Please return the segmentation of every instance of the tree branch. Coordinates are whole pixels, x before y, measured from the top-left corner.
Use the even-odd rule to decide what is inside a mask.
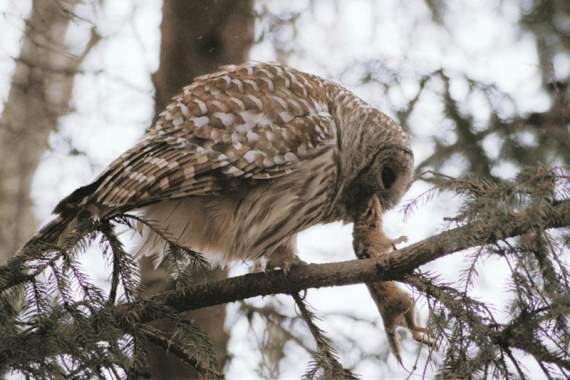
[[[156,318],[155,308],[152,304],[161,304],[180,312],[236,301],[252,297],[281,293],[292,294],[304,289],[347,285],[365,282],[399,280],[405,275],[424,264],[458,251],[522,234],[535,224],[535,213],[528,209],[522,217],[518,217],[511,223],[500,226],[492,224],[486,225],[482,223],[471,224],[446,231],[388,255],[377,258],[322,264],[311,264],[294,267],[287,275],[280,271],[247,274],[218,281],[198,284],[180,291],[170,291],[159,294],[150,299],[150,304],[142,305],[138,303],[118,305],[119,315],[127,315],[131,310],[139,322],[147,322]],[[544,228],[557,228],[570,226],[570,199],[554,203],[552,212],[545,216]]]
[[[190,367],[196,369],[203,375],[208,374],[210,377],[223,378],[223,373],[219,372],[213,368],[207,368],[203,367],[201,362],[191,355],[179,345],[175,343],[173,338],[164,337],[164,332],[149,325],[145,325],[142,331],[146,338],[152,343],[162,348],[167,353],[171,353]]]
[[[446,231],[383,257],[324,264],[311,264],[294,267],[287,275],[280,271],[274,271],[248,274],[213,282],[202,283],[179,291],[169,291],[161,293],[149,299],[143,299],[127,304],[118,305],[115,309],[115,318],[118,326],[128,326],[134,323],[144,323],[163,318],[175,312],[183,312],[258,296],[282,293],[293,294],[304,289],[346,285],[379,281],[400,280],[420,266],[439,258],[461,250],[520,235],[536,225],[536,213],[529,209],[521,213],[510,223],[499,226],[492,224],[474,223]],[[570,226],[570,200],[554,202],[549,212],[542,216],[542,228],[558,228]],[[32,332],[21,337],[22,342],[40,341],[45,338],[40,332]],[[10,348],[0,350],[0,360],[9,363],[16,353]],[[41,355],[41,344],[38,351],[28,355],[37,357]],[[96,327],[98,314],[90,318]],[[44,352],[43,356],[58,354],[56,352]],[[19,345],[26,348],[30,345]]]

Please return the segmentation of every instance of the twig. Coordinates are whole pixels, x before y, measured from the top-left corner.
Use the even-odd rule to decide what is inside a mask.
[[[190,355],[172,339],[165,337],[161,331],[149,325],[142,325],[142,332],[150,342],[164,349],[165,352],[173,354],[185,363],[203,374],[213,375],[220,378],[224,377],[223,373],[211,368],[204,368],[196,358]]]
[[[184,289],[184,292],[170,291],[164,292],[152,298],[153,304],[162,304],[180,312],[241,300],[253,297],[274,294],[292,294],[305,289],[356,284],[366,282],[400,280],[417,268],[434,260],[465,249],[493,242],[522,234],[530,228],[526,217],[504,226],[503,230],[497,230],[497,226],[474,223],[446,231],[383,257],[324,264],[311,264],[294,267],[288,274],[278,271],[248,274],[218,281],[198,284]],[[554,206],[555,213],[547,218],[545,228],[554,228],[570,226],[570,201],[561,201]],[[148,316],[145,309],[136,304],[118,305],[119,314],[127,313],[132,308],[136,309],[139,320],[145,322],[152,320],[152,313]],[[534,215],[530,212],[526,215]]]
[[[203,283],[188,287],[181,291],[170,291],[164,292],[148,300],[141,300],[116,306],[114,316],[119,326],[125,321],[132,322],[149,322],[166,316],[166,312],[170,307],[172,312],[183,312],[258,296],[281,293],[294,294],[304,289],[346,285],[366,282],[400,280],[420,266],[439,258],[464,249],[497,241],[525,233],[531,226],[533,211],[529,210],[525,215],[499,229],[495,226],[476,223],[463,226],[444,232],[383,257],[326,264],[313,264],[294,267],[288,274],[278,271],[249,274],[208,283]],[[554,203],[551,212],[543,217],[544,228],[556,228],[570,226],[570,200]],[[32,333],[22,337],[22,343],[31,342],[41,342],[44,336]],[[11,350],[0,350],[0,361],[10,362],[14,354]],[[41,346],[31,346],[38,348],[30,356],[40,355]],[[96,324],[97,314],[90,318]],[[52,355],[57,353],[44,353],[42,355]],[[529,347],[516,347],[525,350]],[[552,362],[556,360],[545,360]]]

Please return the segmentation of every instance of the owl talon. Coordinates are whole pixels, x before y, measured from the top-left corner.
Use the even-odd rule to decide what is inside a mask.
[[[407,243],[408,241],[408,237],[404,235],[403,236],[399,236],[398,238],[392,240],[392,246],[394,250],[397,250],[396,244],[397,245],[401,243]]]
[[[266,271],[273,270],[278,268],[282,269],[285,274],[288,274],[294,266],[298,265],[307,264],[299,258],[294,252],[295,248],[295,238],[288,240],[278,247],[273,251],[269,255],[268,260],[265,269]]]
[[[289,246],[282,246],[278,248],[270,255],[265,268],[266,271],[275,270],[281,268],[285,274],[288,274],[294,266],[308,264],[298,257]]]
[[[396,240],[395,238],[394,244],[405,243],[409,242],[408,241],[408,237],[405,235],[401,235],[403,236],[399,236]]]
[[[302,261],[297,255],[293,254],[288,256],[276,255],[272,255],[269,259],[264,270],[268,271],[281,269],[286,274],[288,274],[294,266],[302,265],[306,265],[306,262]]]

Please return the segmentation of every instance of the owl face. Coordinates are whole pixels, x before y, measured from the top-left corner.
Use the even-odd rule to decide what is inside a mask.
[[[353,218],[363,212],[363,208],[369,207],[367,202],[375,194],[380,204],[383,211],[393,208],[400,200],[411,184],[413,176],[413,156],[410,150],[400,145],[393,145],[391,146],[383,146],[378,147],[373,159],[366,168],[361,171],[347,191],[345,199],[346,206]]]
[[[397,204],[409,187],[413,178],[413,155],[407,134],[395,121],[385,114],[371,107],[365,107],[361,117],[356,123],[347,123],[346,127],[356,132],[345,139],[346,145],[352,151],[350,157],[351,162],[357,164],[352,166],[353,172],[349,174],[350,181],[345,189],[344,203],[349,214],[355,215],[361,208],[366,207],[366,201],[375,194],[383,210],[391,209]]]
[[[414,162],[412,153],[407,149],[400,146],[381,147],[368,168],[365,169],[357,179],[357,185],[361,190],[360,196],[366,199],[370,196],[376,195],[383,209],[387,210],[396,206],[404,194],[409,188],[412,182]]]
[[[381,204],[383,209],[389,209],[394,207],[400,200],[404,194],[410,187],[413,177],[413,155],[410,151],[401,147],[395,147],[383,150],[379,153],[376,159],[373,163],[367,179],[370,183],[366,184],[371,187],[373,191],[377,196]]]

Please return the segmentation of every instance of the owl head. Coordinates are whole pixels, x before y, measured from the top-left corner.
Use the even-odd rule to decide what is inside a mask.
[[[356,183],[354,185],[358,188],[363,200],[368,199],[369,196],[376,195],[383,209],[391,209],[398,203],[411,184],[413,176],[413,156],[410,150],[405,149],[400,146],[384,146],[379,150],[374,158],[371,162],[369,167],[365,168],[356,179]]]
[[[411,184],[413,177],[413,170],[414,160],[412,151],[405,131],[389,117],[377,111],[372,111],[360,126],[360,143],[355,145],[356,153],[354,157],[358,157],[361,165],[356,168],[351,181],[346,190],[344,200],[350,214],[360,213],[367,206],[367,202],[375,194],[383,210],[391,209],[398,203]]]

